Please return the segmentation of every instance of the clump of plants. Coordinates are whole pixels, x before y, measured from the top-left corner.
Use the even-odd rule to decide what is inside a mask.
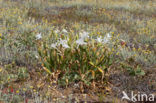
[[[67,39],[67,37],[61,37],[54,43],[52,43],[49,47],[47,42],[43,42],[40,44],[43,46],[39,48],[39,56],[40,54],[42,64],[45,71],[54,78],[58,80],[58,83],[65,84],[67,84],[71,82],[79,82],[79,81],[83,82],[88,85],[95,81],[99,81],[103,82],[105,79],[105,75],[112,64],[113,60],[112,55],[109,48],[107,46],[107,42],[106,37],[102,38],[92,39],[94,37],[89,37],[89,33],[85,32],[82,33],[82,34],[74,38],[73,37],[69,35]],[[110,39],[110,37],[108,38],[107,36],[107,39]]]

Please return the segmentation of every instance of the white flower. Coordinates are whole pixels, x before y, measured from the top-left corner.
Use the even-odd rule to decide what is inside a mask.
[[[111,38],[112,37],[110,33],[107,33],[106,36],[107,38]]]
[[[76,39],[76,43],[79,45],[86,45],[88,43],[84,42],[84,40],[85,39],[81,38],[77,40]]]
[[[102,36],[99,37],[95,40],[98,42],[102,42],[104,40],[100,37]]]
[[[71,48],[67,45],[69,44],[63,44],[62,46],[65,48]]]
[[[54,31],[57,35],[60,31],[58,29]]]
[[[51,44],[51,46],[52,48],[56,48],[57,44],[58,43],[53,43],[55,44]]]
[[[63,33],[67,33],[69,32],[65,29],[63,29],[62,31]]]
[[[83,38],[84,39],[89,37],[89,33],[84,31],[80,33],[80,38]]]
[[[103,43],[108,43],[111,39],[112,36],[108,33],[108,35],[107,33],[103,40]]]
[[[108,33],[108,34],[105,35],[107,36],[104,36],[103,40],[101,36],[99,37],[97,37],[96,41],[99,42],[104,43],[104,44],[109,42],[110,41],[112,36]]]
[[[51,44],[52,49],[53,48],[57,48],[56,47],[61,45],[65,48],[70,48],[67,43],[67,40],[63,40],[61,39],[55,43]]]
[[[36,36],[37,41],[38,40],[42,38],[41,32],[40,34],[39,32]]]
[[[37,55],[35,55],[36,59],[38,59],[40,57]]]
[[[60,45],[61,45],[65,48],[70,48],[67,43],[67,40],[64,40],[60,39],[59,44]]]
[[[76,87],[80,87],[78,86],[80,85],[75,83],[74,86]]]

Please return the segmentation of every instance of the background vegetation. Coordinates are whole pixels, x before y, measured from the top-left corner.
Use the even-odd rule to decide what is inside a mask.
[[[156,10],[156,4],[155,0],[76,0],[0,0],[0,102],[7,101],[13,103],[23,102],[27,103],[32,102],[38,103],[45,102],[85,102],[108,102],[112,103],[121,102],[122,92],[123,90],[127,92],[136,91],[150,93],[155,93],[156,87],[155,70],[156,72]]]

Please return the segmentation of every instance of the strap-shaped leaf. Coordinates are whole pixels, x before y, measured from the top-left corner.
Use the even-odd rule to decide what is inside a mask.
[[[44,70],[51,75],[52,75],[52,72],[48,69],[44,67],[43,68]]]

